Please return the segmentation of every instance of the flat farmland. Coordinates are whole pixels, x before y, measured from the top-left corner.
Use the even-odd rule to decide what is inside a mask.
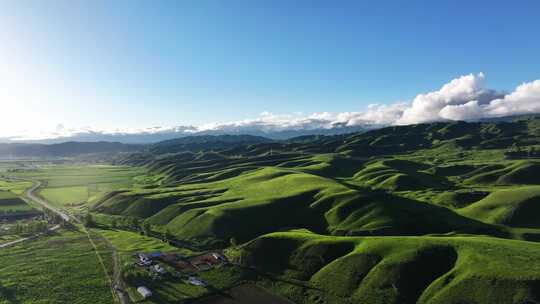
[[[27,182],[13,181],[8,181],[0,180],[0,214],[19,214],[31,212],[36,212],[37,210],[32,207],[19,197],[25,189],[31,186],[31,183]]]
[[[14,194],[10,192],[6,191],[0,191],[0,214],[9,212],[14,213],[19,213],[33,210],[33,208],[27,204],[21,199]]]
[[[134,178],[143,172],[139,169],[135,169],[128,167],[109,166],[97,165],[61,165],[57,166],[44,166],[40,167],[36,170],[17,172],[11,175],[21,178],[44,181],[44,185],[38,192],[43,198],[56,205],[62,207],[69,205],[79,205],[90,201],[109,191],[119,189],[132,187],[134,183]]]
[[[18,195],[22,195],[24,191],[32,186],[32,183],[28,181],[22,181],[4,180],[0,180],[0,191],[9,191],[13,193]]]

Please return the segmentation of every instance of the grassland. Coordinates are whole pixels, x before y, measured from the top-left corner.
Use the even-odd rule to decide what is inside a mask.
[[[90,304],[101,303],[113,303],[109,282],[103,271],[102,267],[99,263],[95,253],[85,234],[70,231],[44,238],[14,247],[0,250],[0,267],[2,271],[0,278],[0,303],[6,304],[17,303],[86,303]],[[99,252],[106,264],[107,269],[111,269],[111,254],[104,244],[97,241]]]

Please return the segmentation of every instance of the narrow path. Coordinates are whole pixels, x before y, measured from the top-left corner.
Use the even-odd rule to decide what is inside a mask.
[[[111,292],[113,299],[116,298],[120,301],[120,303],[124,304],[121,297],[119,297],[117,291],[114,289],[113,284],[114,286],[113,280],[109,275],[107,268],[100,254],[99,253],[98,249],[93,240],[89,232],[84,225],[82,225],[83,229],[87,236],[89,241],[93,248],[97,258],[108,281],[111,288]]]
[[[127,290],[127,286],[123,280],[122,277],[120,260],[116,249],[108,239],[102,236],[101,236],[104,240],[108,247],[111,249],[113,257],[113,277],[116,285],[121,290],[115,289],[119,298],[122,303],[131,303],[131,300],[129,296],[126,291]]]

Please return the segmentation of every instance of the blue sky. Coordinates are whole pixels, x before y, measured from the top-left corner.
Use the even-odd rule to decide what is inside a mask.
[[[0,101],[11,118],[0,125],[7,133],[36,128],[53,128],[60,123],[69,127],[121,128],[141,128],[155,126],[194,125],[234,121],[256,117],[263,111],[282,114],[300,112],[305,113],[362,111],[372,103],[391,104],[401,101],[410,102],[417,94],[436,90],[449,81],[466,74],[483,72],[490,87],[511,92],[519,84],[540,78],[539,1],[279,1],[35,1],[0,1],[0,38],[3,42],[0,51]],[[26,114],[27,120],[15,118]]]

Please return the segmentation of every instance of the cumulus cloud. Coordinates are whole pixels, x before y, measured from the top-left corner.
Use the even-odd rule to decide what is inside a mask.
[[[410,102],[399,102],[388,104],[371,104],[364,111],[335,113],[331,112],[314,113],[306,115],[301,113],[285,114],[276,114],[265,111],[255,118],[223,123],[211,123],[200,126],[157,127],[138,129],[126,129],[100,130],[92,128],[68,128],[60,124],[54,131],[20,137],[9,137],[11,141],[17,140],[22,141],[45,139],[97,141],[102,140],[132,142],[153,142],[183,136],[197,134],[240,134],[271,135],[278,132],[302,131],[307,135],[310,131],[317,133],[326,130],[341,130],[350,131],[353,127],[371,128],[390,125],[400,125],[452,120],[471,120],[534,113],[540,113],[540,80],[524,83],[508,94],[487,87],[485,74],[480,73],[465,75],[454,79],[437,90],[430,92],[419,94]]]
[[[449,120],[472,120],[482,118],[483,114],[483,110],[478,101],[479,100],[473,100],[463,104],[451,105],[447,105],[442,108],[439,113],[441,118]]]
[[[522,84],[509,94],[503,94],[484,87],[484,74],[468,75],[454,80],[438,91],[425,94],[418,95],[413,102],[410,108],[405,111],[403,117],[396,123],[414,123],[430,121],[447,120],[475,120],[483,118],[490,118],[525,114],[540,113],[540,80]]]
[[[456,119],[474,118],[461,116],[462,115],[468,115],[466,109],[473,109],[482,103],[489,103],[489,101],[500,96],[496,91],[485,88],[485,76],[482,72],[476,75],[472,74],[462,76],[453,80],[446,84],[439,90],[423,94],[420,94],[415,97],[410,107],[405,110],[402,116],[396,122],[396,124],[410,124],[437,121],[448,119]]]
[[[517,87],[515,91],[510,94],[505,96],[502,98],[491,101],[485,108],[487,113],[486,114],[490,116],[499,116],[514,115],[536,113],[540,113],[540,80],[536,80],[536,81],[525,83]]]

